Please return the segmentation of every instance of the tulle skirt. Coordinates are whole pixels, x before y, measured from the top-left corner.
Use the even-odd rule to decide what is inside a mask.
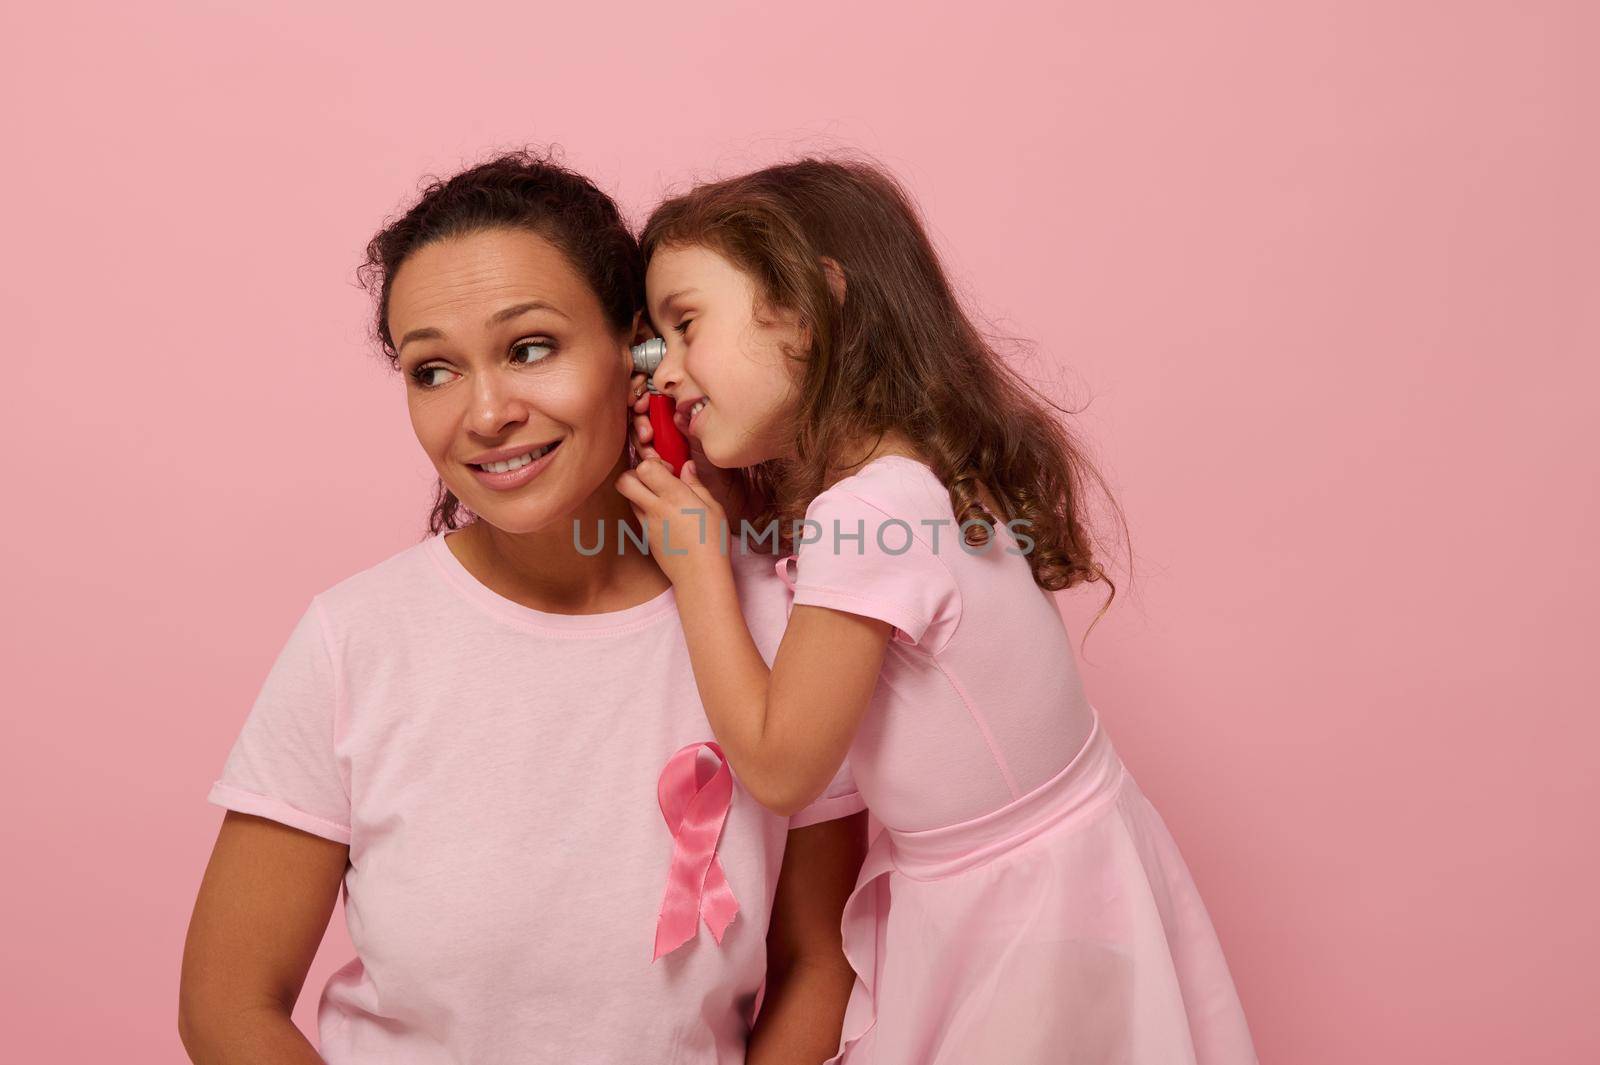
[[[1056,777],[992,814],[952,826],[917,832],[881,831],[874,840],[843,917],[844,947],[857,977],[845,1018],[840,1052],[829,1065],[1254,1065],[1257,1060],[1240,1003],[1212,924],[1172,836],[1123,766],[1098,721],[1082,751]]]

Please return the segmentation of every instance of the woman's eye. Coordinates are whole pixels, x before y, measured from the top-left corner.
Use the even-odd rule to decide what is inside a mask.
[[[692,318],[686,318],[673,328],[680,335],[686,335],[687,329],[694,319]]]
[[[534,363],[542,360],[555,350],[553,344],[546,340],[540,339],[531,339],[517,342],[511,349],[514,356],[520,352],[527,352],[527,357],[524,364]]]
[[[442,379],[432,377],[436,374],[449,374],[449,370],[442,366],[422,366],[412,372],[411,376],[421,387],[428,388],[436,387],[446,382]]]

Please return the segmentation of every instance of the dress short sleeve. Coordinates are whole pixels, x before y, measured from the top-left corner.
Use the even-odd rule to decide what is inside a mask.
[[[809,805],[790,817],[788,828],[792,830],[852,815],[866,809],[866,804],[858,791],[847,759],[823,793]]]
[[[943,528],[930,527],[913,514],[901,514],[836,486],[818,495],[807,510],[804,540],[797,549],[793,604],[820,606],[883,620],[895,627],[894,639],[936,654],[953,633],[961,614],[961,597],[955,578],[937,550],[958,549],[948,518]]]
[[[336,730],[342,710],[339,675],[321,606],[314,597],[275,661],[207,798],[211,803],[243,813],[261,816],[341,843],[351,842],[349,794],[335,753]]]

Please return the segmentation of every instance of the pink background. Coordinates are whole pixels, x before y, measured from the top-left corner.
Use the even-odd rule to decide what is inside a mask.
[[[448,172],[492,147],[551,141],[640,216],[664,190],[811,148],[858,146],[899,172],[920,199],[957,276],[999,328],[1035,341],[1034,371],[1076,402],[1131,522],[1139,579],[1087,642],[1086,679],[1125,755],[1184,847],[1228,951],[1265,1062],[1570,1063],[1600,1057],[1597,1014],[1595,602],[1597,273],[1595,7],[1588,3],[1254,2],[1197,4],[806,4],[777,20],[765,4],[207,4],[8,7],[1,24],[6,468],[4,854],[6,1057],[13,1060],[173,1062],[181,938],[221,813],[203,799],[272,660],[309,595],[415,541],[431,481],[397,386],[366,343],[367,301],[351,282],[363,243],[427,172]],[[296,1013],[310,1030],[320,984],[350,951],[339,913]],[[1091,591],[1064,604],[1079,631],[1099,600]]]

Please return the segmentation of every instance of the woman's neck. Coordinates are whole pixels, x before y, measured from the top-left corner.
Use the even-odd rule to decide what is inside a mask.
[[[612,612],[643,603],[661,593],[670,583],[651,556],[636,547],[644,538],[630,539],[622,535],[623,526],[638,527],[628,501],[608,481],[575,512],[530,533],[507,532],[480,518],[446,538],[446,545],[473,576],[496,593],[533,609],[560,614],[586,614]]]

